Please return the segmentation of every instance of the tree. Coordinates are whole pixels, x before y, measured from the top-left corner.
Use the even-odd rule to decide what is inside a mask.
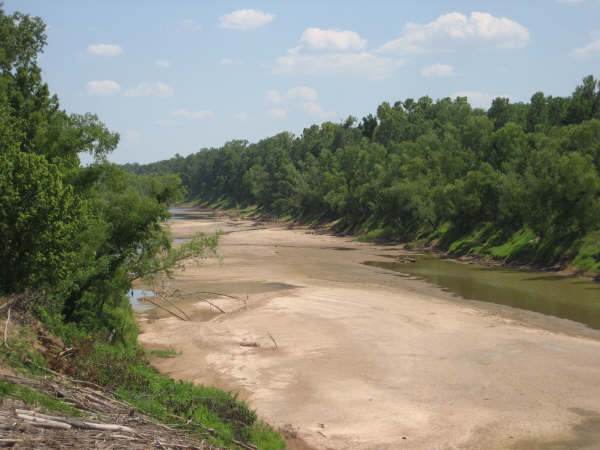
[[[95,114],[68,114],[60,108],[58,98],[51,95],[36,61],[45,43],[45,26],[41,19],[18,13],[6,16],[0,3],[0,231],[0,294],[15,294],[32,288],[46,292],[44,307],[50,313],[78,323],[89,330],[116,329],[118,339],[136,338],[126,295],[133,279],[171,270],[182,259],[214,250],[216,238],[201,237],[175,250],[171,248],[170,238],[162,224],[169,216],[167,203],[180,198],[180,178],[172,174],[152,178],[129,175],[124,170],[106,162],[105,157],[117,146],[119,135],[109,131]],[[97,159],[91,167],[80,167],[78,152],[88,152]]]

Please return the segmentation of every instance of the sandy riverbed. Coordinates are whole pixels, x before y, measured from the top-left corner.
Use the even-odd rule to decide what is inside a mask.
[[[141,315],[140,343],[153,348],[172,347],[182,352],[175,358],[154,360],[158,369],[175,377],[237,391],[270,424],[293,431],[311,447],[322,449],[371,449],[538,448],[545,443],[558,445],[551,448],[600,448],[600,334],[566,321],[502,307],[461,300],[423,282],[362,264],[366,260],[376,260],[403,253],[400,248],[359,243],[343,238],[270,224],[265,225],[223,217],[204,220],[179,220],[170,225],[175,237],[185,237],[199,231],[225,230],[219,249],[224,261],[210,260],[199,266],[191,263],[170,282],[184,297],[194,298],[196,291],[217,291],[245,298],[246,303],[224,298],[215,300],[228,313],[211,316],[207,303],[185,302],[183,307],[197,319],[189,322]],[[244,343],[257,343],[259,347],[240,346]]]

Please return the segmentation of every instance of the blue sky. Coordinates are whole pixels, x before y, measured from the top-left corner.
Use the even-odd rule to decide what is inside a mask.
[[[382,101],[390,102],[427,95],[435,99],[466,94],[473,105],[487,107],[494,96],[507,96],[513,101],[526,101],[539,89],[548,95],[569,95],[585,75],[600,77],[600,0],[456,1],[295,1],[89,1],[5,0],[6,12],[18,11],[41,16],[48,26],[48,44],[40,62],[52,92],[56,93],[67,112],[96,112],[110,129],[121,133],[121,142],[110,158],[113,162],[149,162],[168,158],[177,153],[184,155],[236,139],[255,141],[284,130],[300,134],[303,128],[326,120],[341,121],[350,114],[359,118],[375,111]]]

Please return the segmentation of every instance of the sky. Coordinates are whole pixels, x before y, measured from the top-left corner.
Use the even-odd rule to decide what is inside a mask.
[[[508,97],[512,102],[527,101],[537,90],[553,96],[568,96],[589,73],[600,78],[600,0],[410,1],[228,1],[4,0],[5,12],[19,11],[41,17],[47,25],[48,44],[39,61],[50,90],[58,95],[62,107],[71,113],[95,112],[110,129],[121,134],[120,144],[108,159],[117,163],[135,162],[147,163],[218,146],[235,139],[258,140],[286,130],[300,136],[304,128],[327,121],[341,122],[350,115],[360,118],[376,111],[379,104],[430,95],[433,99],[466,95],[473,106],[487,108],[495,96]]]

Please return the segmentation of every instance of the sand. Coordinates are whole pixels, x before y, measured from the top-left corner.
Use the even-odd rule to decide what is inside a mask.
[[[380,246],[277,224],[258,224],[248,220],[219,217],[172,222],[171,227],[175,237],[186,237],[196,232],[224,231],[219,248],[223,261],[212,259],[200,265],[191,262],[170,281],[189,300],[181,304],[196,319],[184,322],[171,317],[155,318],[147,314],[140,315],[140,343],[151,348],[175,348],[180,352],[177,357],[152,361],[161,371],[179,379],[214,385],[239,393],[270,424],[296,435],[309,446],[320,449],[470,449],[539,448],[544,443],[562,448],[600,448],[600,395],[600,334],[563,320],[477,302],[465,301],[416,279],[361,264],[367,260],[384,260],[386,256],[403,254],[401,246]],[[241,301],[210,298],[228,313],[209,313],[210,306],[197,300],[199,291],[217,291],[240,297]],[[258,347],[239,345],[256,343]]]

